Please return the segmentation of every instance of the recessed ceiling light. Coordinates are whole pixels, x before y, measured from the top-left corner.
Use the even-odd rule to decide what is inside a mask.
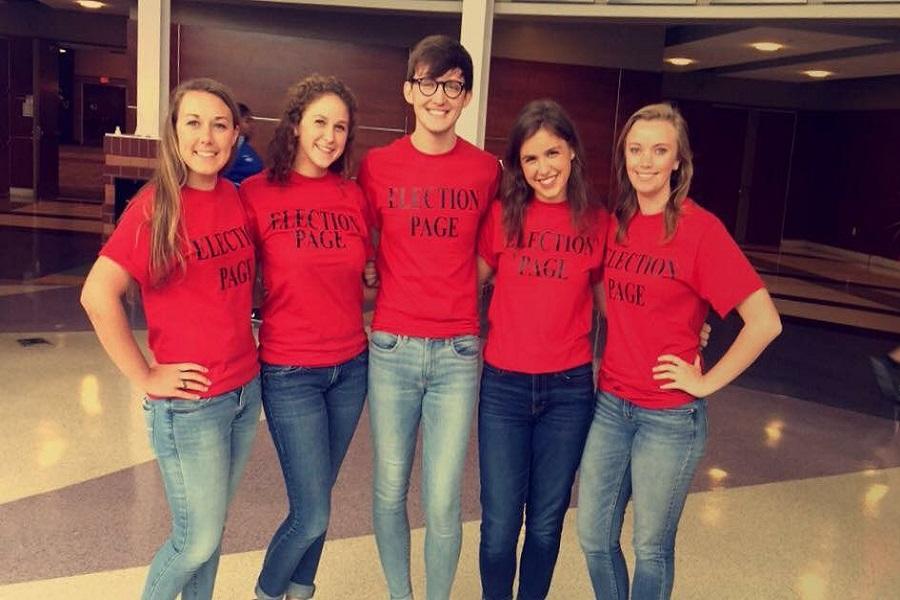
[[[64,54],[68,51],[64,48],[60,47],[58,50],[58,51],[60,54]]]
[[[673,57],[665,59],[665,62],[677,66],[687,66],[692,64],[696,62],[695,60],[690,58],[684,57]]]
[[[783,49],[785,45],[777,42],[757,42],[749,45],[758,51],[765,52],[774,52]]]
[[[826,78],[834,74],[833,72],[825,70],[806,70],[801,72],[811,78],[820,79]]]
[[[84,8],[91,9],[99,9],[107,5],[106,4],[97,0],[76,0],[76,3],[80,6]]]

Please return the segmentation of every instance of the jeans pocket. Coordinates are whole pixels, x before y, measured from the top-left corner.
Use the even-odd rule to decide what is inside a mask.
[[[370,338],[370,342],[372,347],[379,350],[389,352],[394,351],[398,346],[401,338],[395,334],[382,331],[372,331]]]
[[[663,409],[660,409],[660,413],[675,416],[688,416],[692,417],[698,413],[705,405],[705,400],[701,398],[702,399],[697,399],[683,405],[675,407]]]
[[[452,350],[457,357],[469,359],[480,357],[481,343],[481,338],[476,335],[465,335],[452,338],[450,344]]]
[[[142,400],[142,406],[145,424],[145,427],[147,431],[151,446],[154,447],[154,421],[155,417],[153,401],[146,396]]]

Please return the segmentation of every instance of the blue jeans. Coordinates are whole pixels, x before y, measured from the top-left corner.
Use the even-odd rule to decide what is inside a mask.
[[[150,440],[159,465],[172,518],[172,529],[169,537],[156,554],[151,564],[142,597],[143,600],[174,600],[180,592],[182,600],[210,600],[212,596],[227,508],[237,486],[249,456],[257,428],[261,406],[259,377],[255,377],[242,387],[220,395],[198,401],[175,399],[145,400],[144,409]]]
[[[368,352],[364,351],[348,361],[332,367],[311,368],[262,364],[263,404],[269,429],[280,461],[289,500],[289,513],[274,535],[268,547],[256,588],[257,597],[261,600],[280,600],[284,594],[300,598],[311,598],[315,590],[314,581],[324,544],[326,530],[330,519],[331,491],[359,420],[366,395]]]
[[[518,595],[519,600],[542,600],[547,596],[558,554],[564,516],[569,504],[572,486],[581,457],[593,413],[593,381],[591,364],[587,364],[564,371],[536,375],[500,370],[485,363],[481,383],[478,425],[482,515],[480,553],[480,573],[484,599],[489,600],[511,600],[516,567],[516,548],[525,510],[525,541],[522,549]]]
[[[629,596],[629,577],[620,544],[621,531],[626,506],[630,498],[634,503],[634,529],[635,571],[631,595],[634,600],[662,600],[670,597],[674,580],[674,553],[677,528],[693,475],[705,449],[707,434],[707,403],[703,398],[672,409],[644,409],[608,393],[598,393],[593,420],[582,460],[577,515],[579,536],[596,598],[626,600]]]
[[[376,331],[370,337],[369,404],[374,450],[374,489],[373,508],[374,528],[380,557],[392,600],[412,599],[410,576],[410,529],[407,511],[407,494],[420,420],[423,426],[423,504],[426,521],[425,552],[427,600],[448,600],[455,575],[461,546],[461,481],[477,393],[480,362],[480,339],[473,334],[443,339],[417,338]]]

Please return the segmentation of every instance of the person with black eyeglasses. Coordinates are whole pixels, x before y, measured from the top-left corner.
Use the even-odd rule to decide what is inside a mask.
[[[464,84],[458,80],[452,79],[442,81],[438,81],[430,77],[417,78],[413,77],[409,81],[416,84],[419,90],[424,96],[429,97],[434,96],[439,88],[441,88],[445,96],[450,99],[457,99],[464,91]]]
[[[471,100],[473,69],[471,57],[458,41],[445,36],[429,36],[412,50],[402,93],[415,112],[415,131],[382,148],[374,149],[363,159],[358,180],[366,195],[371,221],[380,234],[376,263],[380,282],[369,345],[369,408],[374,450],[374,527],[379,554],[392,600],[412,599],[410,576],[410,530],[406,502],[420,422],[423,430],[423,503],[426,521],[425,556],[427,600],[449,599],[461,548],[461,481],[478,389],[481,352],[476,291],[476,243],[478,227],[498,188],[499,168],[498,159],[457,136],[454,129],[461,112]]]

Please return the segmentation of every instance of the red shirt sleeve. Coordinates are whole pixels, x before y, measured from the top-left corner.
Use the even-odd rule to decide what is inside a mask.
[[[364,193],[359,185],[352,183],[345,183],[349,189],[352,195],[354,200],[358,206],[363,220],[363,226],[365,230],[363,238],[366,260],[371,261],[375,259],[375,248],[372,235],[373,221],[370,209]]]
[[[143,286],[149,284],[149,250],[150,234],[149,205],[153,194],[152,190],[146,189],[140,192],[133,198],[122,215],[112,235],[102,248],[99,254],[112,260],[125,269],[133,279]]]
[[[261,239],[261,233],[258,226],[258,220],[256,217],[256,213],[252,198],[252,181],[250,185],[242,185],[238,188],[238,192],[242,208],[245,215],[248,229],[252,237],[255,246],[259,247]]]
[[[489,197],[494,198],[499,200],[499,194],[503,171],[502,165],[498,159],[496,164],[497,166],[496,175],[490,189],[490,193]]]
[[[374,189],[372,189],[368,163],[369,163],[367,155],[361,163],[357,178],[357,183],[361,188],[363,195],[362,211],[363,217],[369,230],[375,229],[380,230],[381,226],[376,206],[376,195]]]
[[[723,225],[717,218],[708,226],[697,248],[698,255],[694,263],[693,284],[698,294],[710,303],[714,310],[723,317],[751,294],[764,286],[761,279]]]
[[[596,214],[597,224],[597,239],[602,245],[601,256],[605,259],[608,229],[610,224],[609,213],[604,209],[599,209]],[[601,259],[600,265],[590,270],[589,275],[589,281],[592,286],[602,282],[603,274],[603,259]]]
[[[499,200],[495,200],[490,207],[482,221],[479,232],[478,243],[478,255],[490,266],[492,270],[496,271],[498,267],[499,255],[494,244],[497,226],[501,209]]]

